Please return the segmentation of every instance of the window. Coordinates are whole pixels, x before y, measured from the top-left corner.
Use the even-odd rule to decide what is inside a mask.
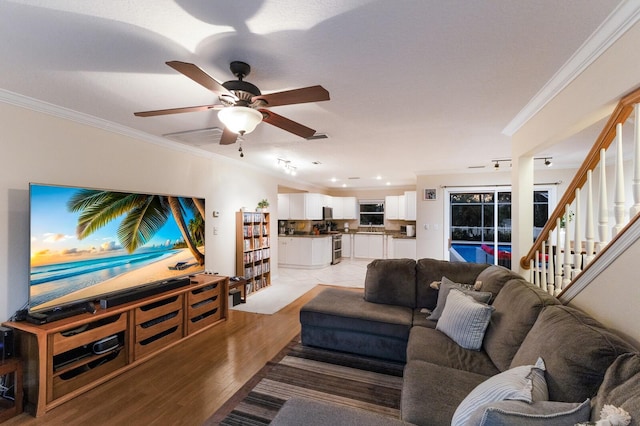
[[[366,226],[383,227],[384,225],[384,201],[373,200],[375,201],[359,201],[359,226],[366,227]]]
[[[510,250],[512,229],[511,212],[511,192],[493,188],[486,188],[479,191],[471,191],[449,192],[449,241],[453,247],[466,261],[496,263],[510,266]],[[554,203],[555,188],[534,191],[533,204],[534,238],[536,238],[548,219],[550,204]],[[485,250],[491,255],[491,259],[483,260],[481,250]]]

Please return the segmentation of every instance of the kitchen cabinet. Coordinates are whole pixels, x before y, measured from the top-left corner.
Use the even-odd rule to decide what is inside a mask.
[[[283,220],[322,220],[322,208],[325,204],[326,196],[321,194],[299,193],[292,193],[288,194],[278,194],[278,219]]]
[[[333,216],[334,220],[353,220],[357,219],[357,202],[356,197],[333,197],[332,201],[333,209]]]
[[[385,196],[385,219],[390,220],[405,220],[405,198],[404,194],[399,196]]]
[[[331,264],[332,245],[331,236],[293,236],[291,237],[279,237],[278,246],[278,265],[285,267],[293,267],[313,269],[328,266]]]
[[[290,219],[290,194],[277,194],[277,198],[278,206],[277,208],[278,212],[278,220],[286,220]]]
[[[399,259],[406,258],[412,259],[416,259],[416,238],[390,238],[391,242],[390,253],[389,258]]]
[[[406,191],[404,196],[405,200],[405,220],[409,220],[414,221],[416,220],[417,196],[417,191]]]
[[[342,257],[347,258],[351,258],[352,256],[352,234],[342,234],[342,241],[341,245],[342,253]]]
[[[356,258],[368,258],[375,259],[384,258],[384,251],[385,235],[381,234],[365,233],[355,233],[354,238],[353,256]]]

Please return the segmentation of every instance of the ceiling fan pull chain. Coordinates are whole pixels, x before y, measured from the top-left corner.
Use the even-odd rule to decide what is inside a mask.
[[[238,151],[240,152],[240,156],[241,158],[244,157],[242,145],[242,141],[240,141],[240,143]]]

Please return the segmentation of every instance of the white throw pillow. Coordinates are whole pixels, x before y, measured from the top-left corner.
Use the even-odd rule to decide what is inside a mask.
[[[523,401],[529,403],[536,401],[548,401],[548,390],[544,374],[545,368],[543,360],[539,357],[535,365],[518,366],[491,377],[472,390],[456,409],[452,421],[452,426],[466,426],[473,413],[480,407],[492,402],[511,400]]]
[[[472,297],[461,292],[455,289],[451,289],[447,298],[447,302],[440,318],[435,328],[442,332],[452,339],[460,346],[466,349],[479,350],[482,346],[485,332],[490,320],[494,308],[486,304],[478,302]]]

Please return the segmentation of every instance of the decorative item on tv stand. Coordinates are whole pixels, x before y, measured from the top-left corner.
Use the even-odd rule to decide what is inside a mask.
[[[244,277],[246,282],[241,290],[243,300],[251,293],[267,287],[271,284],[270,273],[270,214],[267,212],[253,212],[241,211],[236,213],[236,275]]]

